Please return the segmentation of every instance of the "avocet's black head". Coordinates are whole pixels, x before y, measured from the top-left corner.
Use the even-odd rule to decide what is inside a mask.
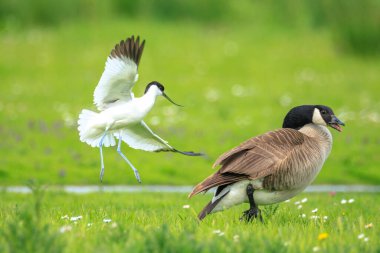
[[[283,128],[288,128],[299,129],[306,125],[311,123],[325,126],[329,126],[335,129],[340,132],[343,129],[340,127],[346,125],[336,117],[330,107],[322,105],[301,105],[303,106],[298,106],[291,109],[286,116],[283,123]]]
[[[162,84],[156,81],[151,81],[146,87],[144,94],[145,94],[153,87],[157,87],[156,91],[159,91],[155,94],[157,95],[161,95],[167,99],[169,101],[174,104],[178,106],[182,106],[176,103],[167,96],[164,91],[165,88],[164,87]]]
[[[149,83],[146,87],[144,94],[146,94],[150,87],[154,85],[157,86],[158,89],[162,92],[164,92],[164,88],[165,89],[163,85],[160,83],[156,81],[153,81]]]

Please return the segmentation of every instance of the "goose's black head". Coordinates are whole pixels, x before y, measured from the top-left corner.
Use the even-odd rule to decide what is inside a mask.
[[[286,116],[283,123],[283,128],[288,128],[299,129],[306,125],[311,123],[325,126],[329,126],[335,129],[340,132],[343,129],[340,127],[346,125],[336,117],[330,107],[322,105],[301,105],[303,106],[298,106],[291,109]]]

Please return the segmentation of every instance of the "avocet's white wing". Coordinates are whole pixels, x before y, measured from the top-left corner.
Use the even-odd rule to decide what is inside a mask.
[[[105,65],[105,69],[94,92],[94,103],[100,111],[112,106],[114,103],[130,101],[133,97],[132,89],[138,78],[138,66],[145,44],[145,40],[140,44],[139,36],[135,41],[134,36],[126,39],[117,44],[108,57]]]
[[[131,147],[135,149],[139,149],[152,152],[165,151],[174,151],[174,148],[169,145],[167,141],[163,140],[149,129],[145,122],[141,121],[141,122],[134,125],[130,125],[126,128],[122,129],[121,132],[122,140],[128,144]],[[119,138],[119,134],[115,132],[115,137]]]
[[[204,154],[199,153],[179,151],[168,144],[168,142],[164,140],[154,133],[147,125],[143,120],[139,123],[134,125],[130,125],[126,128],[119,131],[121,131],[122,140],[128,144],[131,147],[135,149],[139,149],[152,152],[168,151],[181,153],[182,154],[192,156],[198,156]],[[119,138],[119,134],[115,132],[115,137]]]

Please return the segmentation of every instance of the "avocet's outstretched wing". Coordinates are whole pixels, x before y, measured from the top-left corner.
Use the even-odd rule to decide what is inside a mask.
[[[138,78],[138,66],[145,44],[145,40],[140,43],[139,37],[135,40],[133,36],[124,40],[117,44],[108,57],[105,65],[105,69],[94,92],[94,103],[99,110],[103,110],[118,102],[125,102],[130,100],[133,98],[133,94],[131,90]]]
[[[204,155],[200,153],[186,152],[180,151],[176,149],[169,145],[167,141],[164,140],[157,135],[148,127],[144,121],[141,121],[140,123],[133,125],[129,125],[128,128],[121,129],[121,139],[125,142],[131,147],[135,149],[139,149],[152,152],[168,151],[181,153],[182,154],[192,156],[197,156]],[[115,132],[115,137],[119,138],[119,134]]]

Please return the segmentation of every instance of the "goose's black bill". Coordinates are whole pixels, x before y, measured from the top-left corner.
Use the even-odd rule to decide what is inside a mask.
[[[331,121],[327,124],[330,124],[328,125],[340,132],[342,131],[342,127],[340,126],[345,126],[345,124],[334,115],[332,115]]]
[[[169,101],[175,105],[182,107],[183,107],[183,106],[176,103],[165,94],[167,93],[162,92],[163,97],[164,97]]]

